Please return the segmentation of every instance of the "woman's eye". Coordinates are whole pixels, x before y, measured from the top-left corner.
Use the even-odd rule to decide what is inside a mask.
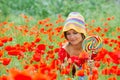
[[[70,33],[66,33],[66,35],[70,35]]]
[[[78,32],[74,32],[73,34],[78,34]]]

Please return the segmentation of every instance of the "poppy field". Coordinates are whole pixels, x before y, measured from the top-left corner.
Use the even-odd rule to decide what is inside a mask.
[[[69,4],[66,4],[62,7],[66,6],[65,10],[59,10],[60,6],[59,4],[58,6],[58,14],[50,17],[47,16],[50,11],[49,7],[45,9],[44,10],[45,15],[40,18],[37,16],[32,16],[22,13],[18,15],[19,14],[14,14],[7,16],[3,16],[1,12],[0,13],[0,18],[1,16],[0,23],[0,80],[78,80],[78,78],[83,76],[87,76],[87,80],[119,80],[120,78],[120,17],[118,13],[120,12],[118,8],[117,7],[117,11],[115,7],[111,7],[111,9],[107,8],[108,7],[106,3],[104,3],[105,10],[104,8],[102,8],[103,3],[98,11],[96,7],[96,12],[94,12],[94,10],[93,6],[100,6],[99,5],[100,0],[99,2],[92,6],[90,5],[87,6],[86,12],[83,12],[83,16],[84,15],[86,20],[86,24],[85,24],[87,32],[87,36],[96,35],[100,36],[102,40],[102,47],[98,52],[96,58],[95,56],[94,65],[94,69],[92,69],[92,74],[90,74],[90,70],[87,62],[82,65],[82,69],[76,71],[74,78],[71,73],[72,66],[68,66],[68,62],[72,64],[72,61],[66,61],[64,64],[64,68],[61,68],[62,63],[58,60],[58,53],[59,49],[66,41],[62,32],[63,26],[64,26],[64,22],[66,18],[65,15],[72,11],[74,11]],[[80,55],[84,60],[88,55],[89,54]],[[68,3],[72,3],[74,7],[75,5],[78,7],[80,6],[75,3],[73,4],[73,2],[68,1]],[[6,13],[3,14],[7,14],[10,12],[6,9],[3,9]],[[55,7],[53,7],[52,6],[51,10],[55,11]],[[54,6],[55,6],[55,2],[52,2],[52,0],[50,0],[53,5]],[[8,3],[3,0],[0,1],[4,3]],[[67,1],[67,0],[64,1],[60,0],[59,1],[63,2],[67,2]],[[13,7],[15,11],[16,6],[11,6]],[[27,13],[35,14],[36,13],[30,12]],[[91,4],[95,3],[90,0]],[[34,9],[38,11],[38,7]],[[82,13],[82,9],[78,10]],[[99,12],[101,9],[101,14],[100,16]],[[87,1],[84,4],[88,5]],[[27,6],[22,6],[26,9]],[[87,10],[89,7],[91,11]],[[73,59],[77,61],[76,57]],[[85,5],[81,5],[84,7],[85,9]],[[41,12],[40,16],[43,15]],[[102,0],[104,1],[108,2],[106,0]],[[34,1],[30,3],[32,4]],[[109,0],[108,3],[110,3]],[[60,12],[63,11],[63,13]],[[76,68],[78,68],[77,65]],[[77,1],[79,0],[74,0]]]
[[[0,32],[1,30],[0,38],[0,80],[77,80],[78,76],[88,75],[88,80],[102,80],[100,79],[109,80],[119,80],[120,72],[120,33],[120,29],[119,25],[114,28],[110,27],[109,22],[111,22],[115,20],[114,16],[106,18],[102,18],[101,23],[105,26],[107,26],[105,28],[99,27],[101,26],[95,27],[94,28],[95,20],[91,20],[91,22],[86,24],[88,36],[94,34],[95,34],[99,35],[102,39],[103,43],[103,47],[99,51],[96,58],[95,59],[95,64],[94,62],[95,69],[93,69],[93,74],[91,75],[90,76],[87,64],[87,63],[84,64],[82,69],[76,72],[76,77],[73,78],[70,74],[71,70],[70,67],[66,67],[60,71],[60,67],[61,63],[59,63],[57,53],[62,43],[66,42],[62,33],[63,24],[65,19],[61,16],[63,15],[58,15],[58,17],[54,21],[49,18],[42,19],[37,21],[36,24],[30,24],[30,23],[35,20],[33,18],[23,14],[19,15],[22,21],[23,19],[24,24],[18,25],[16,23],[12,22],[1,22],[0,25]],[[82,55],[83,58],[88,55]],[[111,37],[107,34],[109,34],[114,37]],[[29,26],[33,25],[32,26],[32,27]]]

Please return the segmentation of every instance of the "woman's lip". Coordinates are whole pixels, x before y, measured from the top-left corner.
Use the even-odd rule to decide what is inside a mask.
[[[75,40],[69,40],[72,42],[77,41]]]

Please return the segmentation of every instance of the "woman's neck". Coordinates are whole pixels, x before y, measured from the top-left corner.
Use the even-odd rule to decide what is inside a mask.
[[[69,43],[69,45],[67,45],[75,50],[82,50],[82,44],[81,43],[76,45],[73,45]]]
[[[68,52],[71,56],[76,55],[74,56],[79,56],[80,52],[82,52],[82,48],[81,44],[77,45],[73,45],[69,44],[67,46],[67,50]]]

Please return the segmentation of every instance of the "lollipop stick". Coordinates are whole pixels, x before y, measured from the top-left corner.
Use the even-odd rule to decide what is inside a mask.
[[[90,74],[92,74],[93,62],[92,58],[92,54],[93,53],[89,54],[88,64],[90,69]]]

